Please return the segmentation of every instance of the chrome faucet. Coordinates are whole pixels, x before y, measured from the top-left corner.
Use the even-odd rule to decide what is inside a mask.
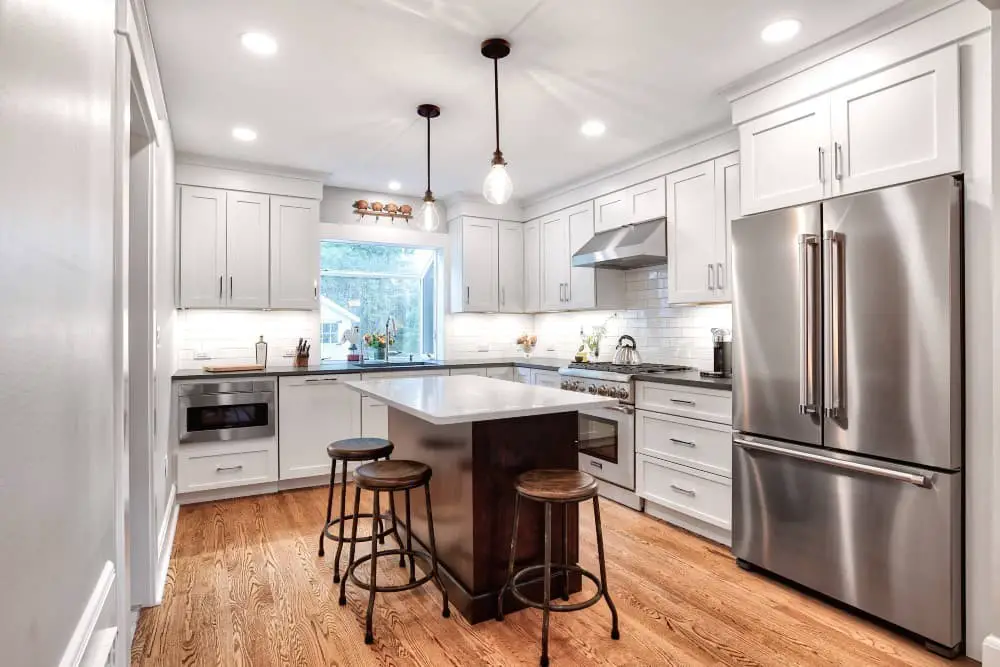
[[[386,353],[385,358],[387,363],[390,360],[391,342],[397,333],[396,324],[393,317],[389,316],[386,322]],[[389,334],[391,329],[391,335]]]

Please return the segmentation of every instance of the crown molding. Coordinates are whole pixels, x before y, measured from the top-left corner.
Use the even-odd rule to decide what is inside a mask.
[[[178,151],[176,155],[176,163],[251,173],[286,178],[313,181],[318,181],[324,184],[328,176],[326,172],[306,170],[252,162],[209,156],[194,153]]]

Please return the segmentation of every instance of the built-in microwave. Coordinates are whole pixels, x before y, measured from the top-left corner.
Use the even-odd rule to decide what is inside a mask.
[[[181,444],[190,443],[272,437],[276,434],[275,384],[273,380],[255,380],[209,383],[184,383],[177,385],[178,440]]]

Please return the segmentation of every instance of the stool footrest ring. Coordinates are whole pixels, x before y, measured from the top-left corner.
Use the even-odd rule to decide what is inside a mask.
[[[432,580],[435,574],[432,569],[426,575],[406,584],[387,586],[376,586],[375,591],[381,593],[407,591],[421,586]],[[379,550],[377,554],[379,558],[387,556],[401,555],[419,559],[430,567],[432,563],[431,557],[428,553],[416,550],[398,549],[390,549],[388,550]],[[344,576],[349,577],[354,584],[366,591],[371,591],[370,581],[362,581],[357,575],[356,570],[358,566],[373,559],[370,553],[358,558],[349,567]]]
[[[570,565],[553,563],[549,566],[551,572],[577,573],[587,578],[595,584],[597,589],[593,597],[585,601],[571,604],[549,604],[548,609],[553,612],[568,612],[581,610],[594,605],[600,601],[604,593],[600,580],[592,573],[577,565]],[[509,589],[515,598],[527,606],[538,609],[545,609],[545,603],[537,602],[526,597],[517,587],[533,583],[542,583],[542,578],[526,581],[521,581],[530,573],[544,571],[545,564],[538,564],[525,567],[516,572],[512,578]]]
[[[325,527],[323,532],[326,538],[335,542],[341,542],[349,543],[352,541],[349,534],[345,534],[343,540],[336,534],[331,533],[331,529],[339,524],[343,520],[351,520],[372,519],[372,513],[361,513],[356,515],[350,514],[340,517],[333,518]],[[376,537],[380,539],[394,535],[391,527],[389,528],[384,528]],[[390,513],[380,514],[380,520],[384,523],[392,523],[392,516]],[[358,543],[367,542],[371,542],[372,536],[358,536],[354,541]]]

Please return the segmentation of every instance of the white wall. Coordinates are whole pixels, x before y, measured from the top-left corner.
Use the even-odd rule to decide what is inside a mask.
[[[0,644],[5,665],[57,665],[106,563],[115,559],[112,319],[113,269],[113,155],[112,114],[115,86],[115,0],[81,0],[60,4],[0,0],[0,251],[0,380],[0,570],[4,578],[0,599]]]

